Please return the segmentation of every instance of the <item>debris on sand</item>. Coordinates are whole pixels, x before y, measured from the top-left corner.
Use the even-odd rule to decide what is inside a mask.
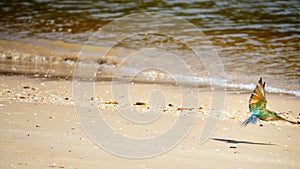
[[[148,104],[146,102],[136,101],[136,103],[134,105],[146,106]]]
[[[107,104],[118,104],[118,102],[116,101],[105,101],[102,103]]]

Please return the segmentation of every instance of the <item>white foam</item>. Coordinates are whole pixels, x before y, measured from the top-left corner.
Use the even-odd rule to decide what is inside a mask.
[[[165,77],[161,72],[149,71],[151,72],[145,72],[141,74],[145,79],[145,81],[151,79],[151,81],[164,82],[170,80],[170,82],[174,82],[174,79],[177,84],[187,84],[192,86],[205,85],[216,86],[218,87],[229,88],[245,90],[254,90],[254,89],[256,85],[252,83],[248,84],[236,83],[227,83],[227,80],[223,78],[217,77],[208,77],[190,76],[178,74],[168,75],[166,73]],[[300,90],[291,90],[279,88],[268,86],[266,86],[266,92],[283,94],[287,94],[296,96],[300,96]],[[123,67],[118,70],[119,74],[118,77],[122,76],[132,76],[132,77],[136,76],[139,72],[139,71],[133,68]],[[108,69],[115,69],[116,67],[115,65],[111,66],[112,65],[101,65],[101,67]],[[80,66],[90,66],[90,64],[87,64],[81,63]],[[95,66],[97,65],[92,65]]]

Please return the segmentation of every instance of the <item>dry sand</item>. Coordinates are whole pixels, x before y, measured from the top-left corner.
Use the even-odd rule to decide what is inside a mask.
[[[112,168],[152,169],[161,168],[179,169],[184,168],[231,168],[275,168],[281,169],[294,168],[300,168],[300,149],[299,145],[300,135],[299,125],[293,125],[286,122],[262,122],[262,126],[256,125],[250,125],[242,128],[239,124],[247,117],[249,92],[243,92],[233,91],[227,92],[225,109],[221,121],[211,139],[204,144],[198,144],[200,133],[206,120],[205,115],[210,104],[209,99],[209,93],[204,89],[200,93],[201,97],[199,101],[202,109],[198,111],[199,115],[189,135],[178,145],[170,151],[156,157],[147,159],[131,159],[118,157],[104,151],[93,143],[86,135],[81,127],[73,106],[72,91],[72,81],[52,79],[37,79],[19,76],[1,76],[0,99],[1,134],[0,145],[0,168],[37,168],[75,168],[79,169]],[[152,136],[162,131],[170,125],[176,116],[176,111],[167,111],[157,123],[146,126],[137,127],[123,119],[114,111],[114,104],[107,104],[111,99],[110,82],[97,82],[96,87],[96,95],[93,99],[105,113],[102,114],[113,127],[121,133],[134,136]],[[269,94],[268,99],[268,105],[271,109],[279,111],[289,111],[294,118],[299,118],[300,104],[300,99],[293,96]],[[140,101],[144,97],[140,94],[158,87],[173,98],[169,98],[168,103],[172,103],[174,110],[181,106],[175,101],[179,96],[177,87],[145,84],[137,84],[131,90],[132,100]]]

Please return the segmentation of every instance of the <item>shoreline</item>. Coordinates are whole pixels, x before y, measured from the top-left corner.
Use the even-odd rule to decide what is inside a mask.
[[[74,100],[72,94],[72,79],[57,77],[39,77],[28,75],[9,74],[7,75],[0,74],[2,90],[0,90],[1,101],[8,101],[32,103],[38,104],[51,103],[50,100],[45,99],[55,95],[57,100],[63,101],[61,105],[68,104],[66,105],[74,104]],[[149,95],[139,93],[139,90],[147,93],[152,90],[166,90],[168,95],[173,95],[174,99],[170,98],[170,104],[180,106],[178,98],[181,94],[177,87],[189,87],[191,86],[178,86],[167,83],[150,83],[138,81],[138,82],[125,83],[130,91],[132,90],[134,97],[142,95],[135,100],[131,100],[132,104],[145,98],[149,97]],[[273,109],[277,112],[289,112],[295,118],[300,117],[300,105],[295,104],[300,101],[300,97],[287,94],[270,93],[266,92],[268,102],[267,107]],[[248,113],[248,103],[252,90],[241,90],[229,88],[225,90],[225,103],[224,112],[232,112],[234,117],[239,112]],[[114,101],[111,91],[113,85],[122,86],[124,83],[117,81],[113,81],[109,78],[94,82],[92,81],[81,81],[84,83],[91,84],[95,84],[95,97],[98,104],[106,104],[103,102]],[[192,87],[199,92],[199,106],[208,108],[208,104],[211,104],[213,89],[207,86],[203,86],[196,88]],[[286,106],[292,109],[286,109],[285,106]],[[202,94],[205,98],[201,98]],[[173,92],[177,93],[175,96]],[[210,109],[206,109],[207,112]]]
[[[78,55],[85,45],[66,43],[67,42],[37,39],[35,40],[26,40],[29,42],[20,42],[0,40],[0,67],[2,74],[13,75],[26,75],[35,77],[60,78],[71,79],[74,72],[75,64],[80,65],[83,70],[89,68],[93,69],[97,67],[96,78],[97,81],[113,79],[117,72],[123,78],[128,78],[140,83],[174,83],[174,77],[189,85],[209,86],[209,79],[215,85],[221,87],[225,84],[219,81],[226,80],[225,88],[230,88],[238,90],[253,90],[257,81],[261,76],[268,82],[266,88],[267,92],[296,95],[300,97],[300,92],[298,83],[298,79],[285,80],[277,76],[267,74],[261,75],[261,71],[252,75],[246,74],[241,74],[240,72],[230,71],[230,67],[228,67],[228,63],[224,62],[225,74],[225,78],[215,77],[209,77],[208,73],[203,65],[199,65],[194,68],[198,69],[191,72],[198,75],[181,73],[180,70],[176,71],[177,67],[170,73],[157,71],[158,67],[156,69],[142,70],[136,70],[141,67],[143,67],[143,63],[147,63],[147,58],[144,60],[135,61],[132,65],[125,62],[124,58],[131,56],[136,51],[122,48],[111,49],[104,59],[99,58],[100,54],[106,51],[106,47],[90,46],[85,46],[84,51],[89,54],[78,60]],[[170,63],[167,58],[162,57],[166,63]],[[156,64],[162,66],[159,62]]]

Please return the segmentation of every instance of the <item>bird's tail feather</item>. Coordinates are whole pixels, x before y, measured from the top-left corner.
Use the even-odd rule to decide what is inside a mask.
[[[254,124],[256,124],[258,119],[256,116],[251,115],[248,119],[241,123],[243,124],[240,124],[244,127],[248,125],[249,123]]]
[[[289,122],[293,124],[300,124],[300,121],[292,120],[288,119],[285,117],[284,117],[282,112],[276,112],[276,114],[279,120],[285,121]]]
[[[280,120],[286,121],[293,124],[300,124],[299,121],[293,121],[279,116],[280,118]]]

